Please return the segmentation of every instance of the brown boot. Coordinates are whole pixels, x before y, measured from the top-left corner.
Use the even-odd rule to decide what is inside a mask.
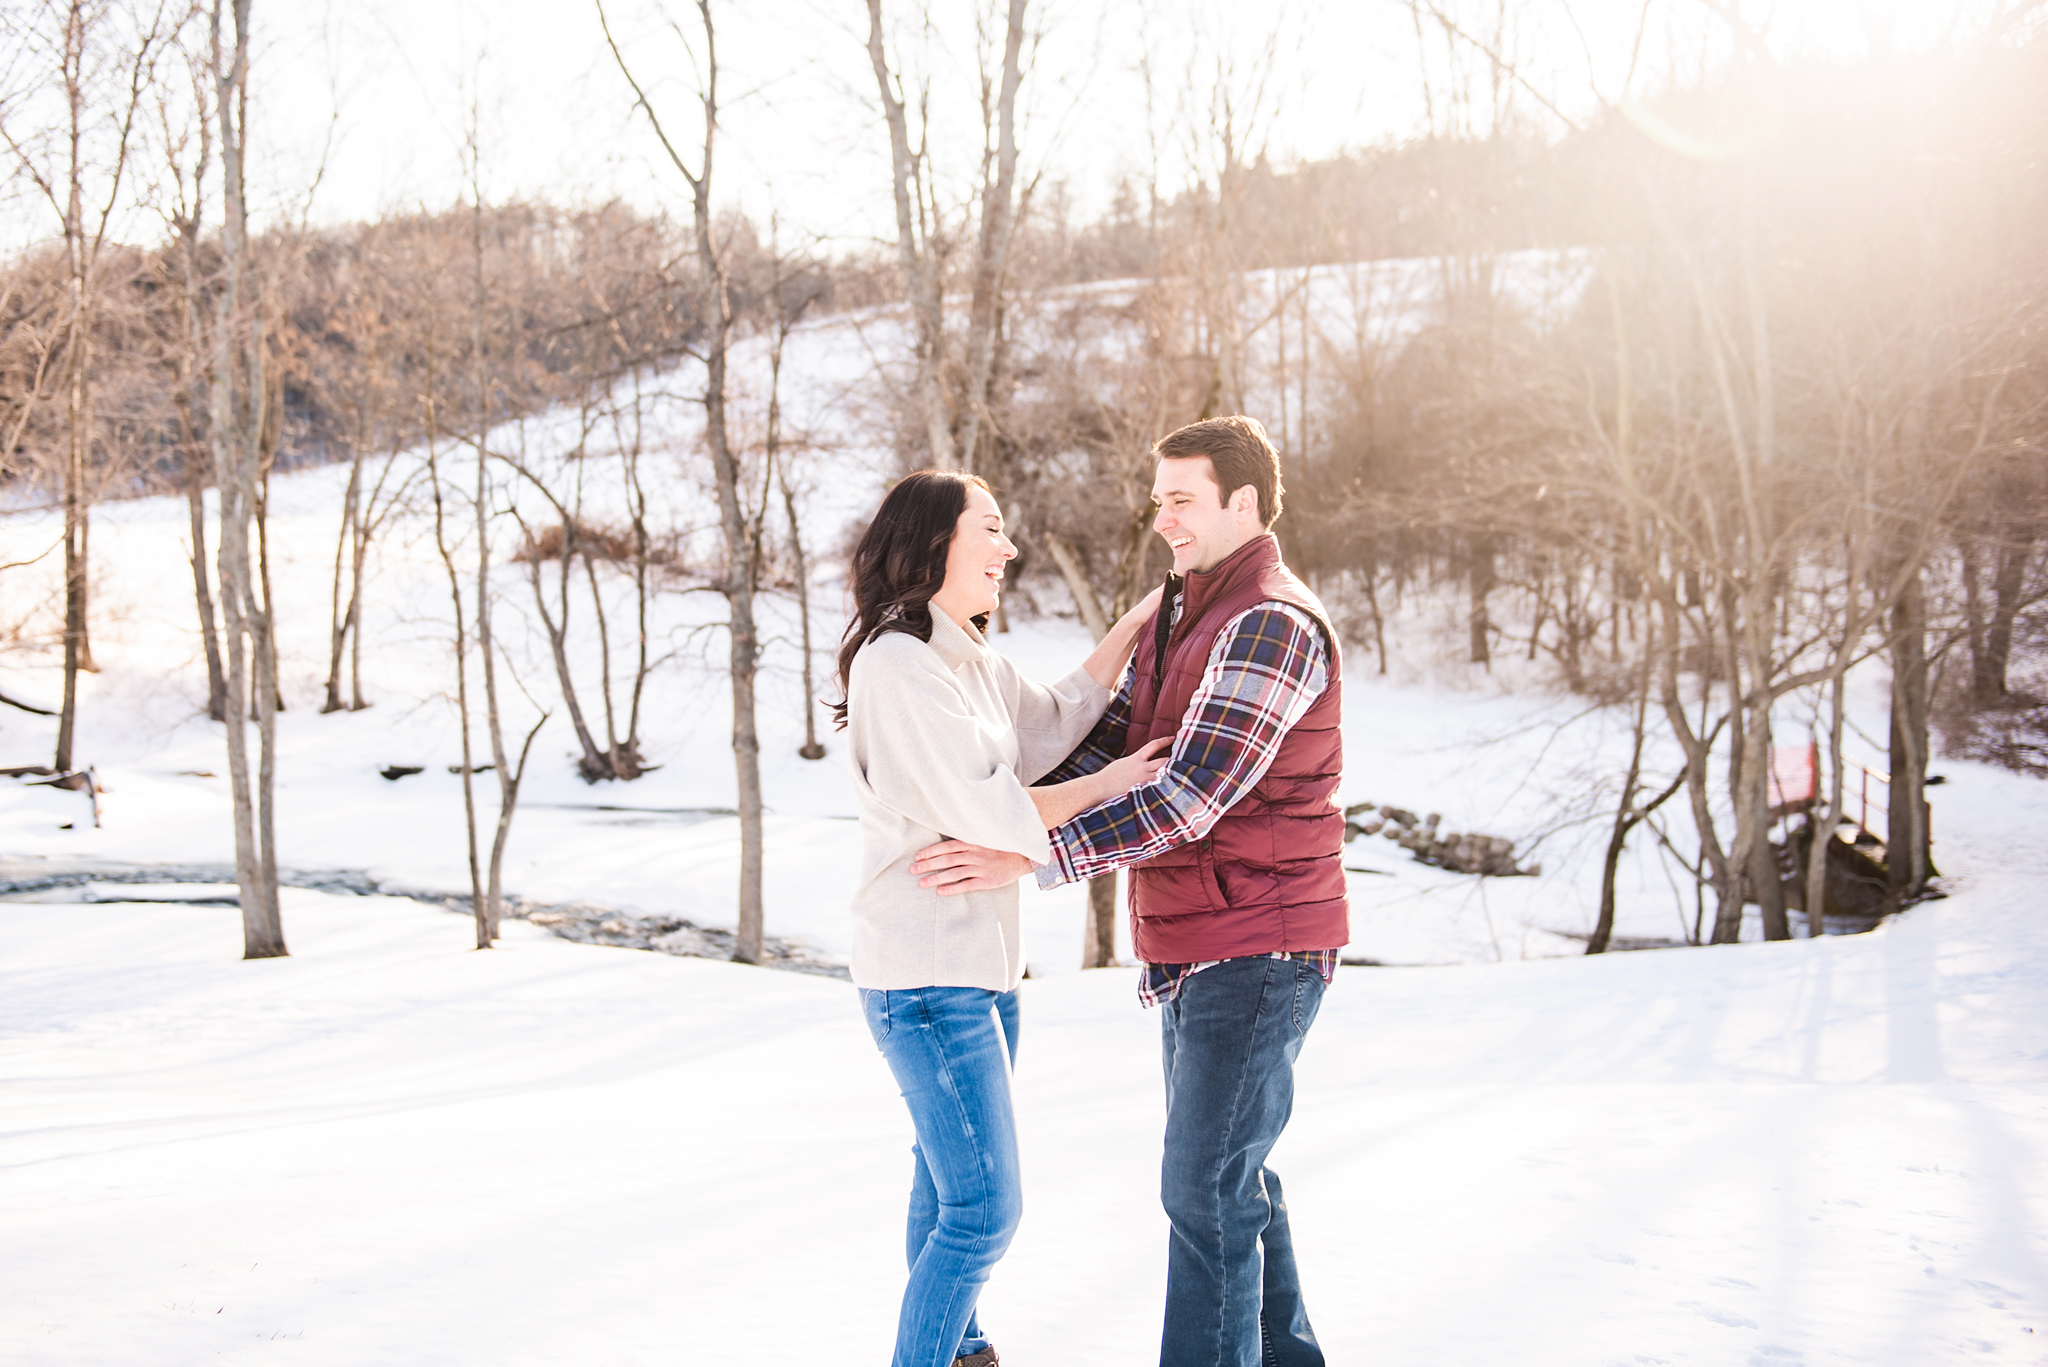
[[[996,1367],[1000,1358],[992,1344],[973,1354],[956,1357],[954,1361],[954,1367]]]

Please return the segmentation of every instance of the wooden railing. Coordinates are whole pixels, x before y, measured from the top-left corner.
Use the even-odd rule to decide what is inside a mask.
[[[1819,792],[1820,761],[1817,741],[1802,747],[1772,747],[1769,753],[1769,803],[1773,817],[1789,817],[1793,812],[1811,812],[1817,804]],[[1888,837],[1889,777],[1863,765],[1850,763],[1843,776],[1844,818],[1854,813],[1857,826],[1882,840]],[[1878,824],[1872,825],[1873,812]]]

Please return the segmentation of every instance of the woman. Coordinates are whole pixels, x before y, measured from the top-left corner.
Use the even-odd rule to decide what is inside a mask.
[[[1025,680],[980,634],[998,599],[1005,564],[1016,555],[996,500],[977,476],[924,470],[892,488],[852,556],[856,615],[841,650],[839,723],[849,729],[852,775],[864,836],[863,869],[853,904],[852,972],[870,1029],[909,1106],[916,1137],[907,1249],[911,1270],[900,1313],[893,1367],[988,1367],[998,1360],[974,1316],[978,1294],[1013,1235],[1022,1207],[1009,1081],[1016,1050],[1022,951],[1015,884],[942,897],[910,872],[917,850],[953,837],[1047,862],[1052,827],[1153,777],[1165,763],[1149,750],[1070,783],[1027,788],[1073,750],[1098,719],[1158,595],[1126,614],[1078,670],[1051,687]]]

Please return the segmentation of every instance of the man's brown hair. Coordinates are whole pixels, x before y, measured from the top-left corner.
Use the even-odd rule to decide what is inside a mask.
[[[1278,454],[1258,420],[1242,415],[1231,415],[1191,423],[1155,442],[1154,454],[1163,459],[1209,459],[1223,504],[1227,505],[1237,489],[1250,485],[1255,490],[1261,524],[1269,530],[1282,510],[1284,489],[1281,483]]]

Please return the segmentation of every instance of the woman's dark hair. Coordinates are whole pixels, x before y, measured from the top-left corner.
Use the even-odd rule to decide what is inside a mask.
[[[831,707],[837,727],[846,726],[848,693],[852,663],[859,650],[877,635],[899,630],[929,642],[932,629],[930,600],[943,585],[950,544],[966,506],[969,487],[989,488],[979,476],[956,472],[923,470],[910,474],[891,488],[854,550],[848,572],[856,609],[842,641],[838,663],[842,699]],[[986,614],[973,619],[977,627],[986,628]]]

